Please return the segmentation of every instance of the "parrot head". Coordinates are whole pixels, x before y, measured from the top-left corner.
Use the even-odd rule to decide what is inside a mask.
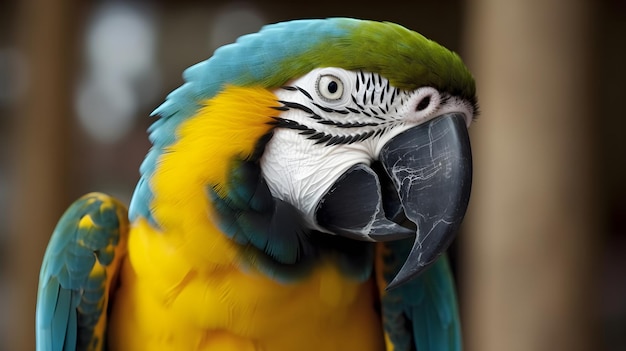
[[[161,118],[150,128],[153,147],[142,166],[142,178],[131,203],[130,215],[146,217],[156,225],[164,225],[164,215],[150,205],[156,198],[168,196],[155,178],[161,164],[167,164],[166,158],[193,147],[179,145],[184,140],[212,140],[194,148],[194,155],[200,154],[197,167],[211,169],[202,176],[189,181],[202,183],[207,190],[197,196],[208,198],[214,220],[230,239],[260,254],[255,259],[290,267],[320,254],[314,247],[334,239],[344,248],[362,243],[414,238],[411,252],[389,287],[397,286],[416,276],[437,259],[450,244],[464,216],[469,199],[472,171],[470,144],[467,129],[477,114],[477,102],[473,77],[456,54],[416,33],[396,24],[340,18],[321,20],[301,20],[268,25],[259,32],[242,37],[235,43],[218,49],[213,57],[185,71],[185,84],[173,92],[155,112]],[[187,158],[170,169],[188,168],[184,173],[194,173],[196,165]],[[171,186],[172,197],[180,196],[181,190]]]

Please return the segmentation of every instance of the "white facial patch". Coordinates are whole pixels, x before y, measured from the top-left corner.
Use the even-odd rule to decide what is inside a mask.
[[[290,203],[300,210],[311,227],[323,231],[315,222],[315,210],[320,200],[337,179],[352,166],[359,163],[369,165],[378,158],[381,148],[393,137],[406,130],[456,108],[458,112],[469,113],[469,108],[460,112],[460,100],[446,97],[446,103],[442,104],[444,97],[434,88],[424,87],[408,92],[392,87],[388,80],[378,74],[345,70],[333,67],[316,69],[302,77],[292,81],[274,92],[286,109],[278,117],[277,126],[271,139],[266,146],[261,161],[261,170],[274,197]]]
[[[310,141],[303,142],[303,138],[295,130],[283,129],[278,129],[266,147],[261,163],[262,171],[272,193],[276,197],[295,205],[304,215],[311,227],[320,230],[314,221],[315,209],[319,201],[334,182],[353,165],[359,163],[370,164],[372,157],[362,144],[328,147],[317,145]]]

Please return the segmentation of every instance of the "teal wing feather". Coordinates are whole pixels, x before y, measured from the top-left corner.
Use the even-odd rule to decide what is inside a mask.
[[[126,240],[128,228],[127,210],[124,206],[111,197],[96,192],[84,196],[72,204],[60,219],[52,235],[45,254],[40,273],[36,317],[36,342],[38,351],[60,351],[105,350],[106,313],[110,291],[126,249]]]
[[[458,351],[462,350],[460,321],[454,283],[447,256],[445,254],[429,268],[414,280],[382,294],[381,303],[385,333],[388,340],[393,346],[393,351]],[[387,248],[381,251],[384,268],[383,277],[387,283],[393,278],[405,259],[408,252],[412,246],[411,242],[396,241],[384,244]]]

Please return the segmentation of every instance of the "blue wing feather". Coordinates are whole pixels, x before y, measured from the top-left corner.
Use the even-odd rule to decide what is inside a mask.
[[[393,345],[395,351],[458,351],[462,350],[460,322],[454,283],[447,256],[443,255],[439,260],[418,277],[409,282],[382,294],[381,299],[381,306],[383,317],[383,325],[388,339]],[[383,255],[383,277],[387,283],[395,276],[413,244],[397,240],[397,242],[384,243],[385,249],[378,253]]]
[[[37,351],[59,351],[102,350],[105,345],[103,323],[98,324],[106,315],[106,310],[113,272],[109,271],[118,266],[125,251],[125,238],[127,234],[128,222],[126,209],[112,198],[102,194],[93,193],[85,196],[73,203],[60,219],[51,237],[41,268],[38,294],[36,318]]]

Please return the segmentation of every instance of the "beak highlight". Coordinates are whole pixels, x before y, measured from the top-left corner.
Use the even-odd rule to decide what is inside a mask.
[[[406,218],[418,226],[413,246],[404,264],[386,289],[392,289],[410,280],[421,273],[447,249],[455,237],[466,211],[470,195],[472,176],[472,165],[471,148],[464,115],[452,113],[440,116],[428,122],[410,129],[394,137],[383,147],[379,158],[382,165],[397,191]]]

